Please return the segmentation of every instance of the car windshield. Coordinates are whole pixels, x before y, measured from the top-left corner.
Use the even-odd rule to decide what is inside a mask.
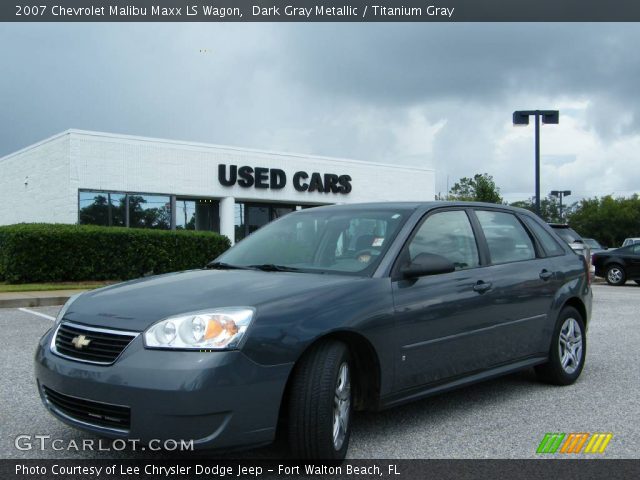
[[[310,209],[290,214],[265,226],[240,242],[218,258],[215,264],[221,268],[248,267],[271,271],[324,272],[363,275],[369,275],[377,265],[409,214],[410,210],[392,209],[371,210],[332,208],[328,209]]]
[[[598,249],[602,248],[600,244],[594,239],[588,238],[582,240],[591,248],[595,248]]]

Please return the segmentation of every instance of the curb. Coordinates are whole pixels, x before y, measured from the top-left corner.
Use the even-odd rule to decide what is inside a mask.
[[[53,306],[62,306],[71,296],[54,296],[52,297],[43,297],[21,298],[0,299],[0,308],[11,308],[30,307]]]

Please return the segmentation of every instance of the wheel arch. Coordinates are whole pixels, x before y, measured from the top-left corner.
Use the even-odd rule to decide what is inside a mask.
[[[352,331],[342,330],[331,332],[316,339],[307,346],[298,357],[290,373],[286,383],[281,404],[280,415],[281,420],[286,416],[290,386],[297,367],[301,359],[320,343],[329,340],[336,340],[346,344],[354,365],[352,375],[354,389],[353,406],[355,410],[376,410],[379,405],[381,374],[380,361],[377,353],[371,342],[361,334]]]
[[[603,268],[606,269],[613,265],[616,265],[624,269],[624,261],[623,261],[618,257],[610,257],[607,261],[603,262]]]
[[[334,339],[340,341],[346,344],[349,350],[353,363],[353,376],[355,384],[354,409],[359,410],[373,410],[378,407],[380,394],[381,374],[380,360],[375,348],[367,338],[360,334],[349,331],[336,331],[319,340]]]
[[[568,306],[575,308],[581,315],[585,325],[585,328],[589,320],[588,318],[587,311],[586,307],[582,300],[577,297],[572,297],[567,299],[562,306],[561,310]]]

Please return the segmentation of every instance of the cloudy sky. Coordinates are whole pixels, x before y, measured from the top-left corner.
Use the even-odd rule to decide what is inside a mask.
[[[333,156],[434,168],[438,192],[461,177],[483,172],[492,174],[509,202],[533,195],[533,127],[512,127],[510,114],[517,109],[560,109],[560,124],[542,127],[542,191],[572,189],[575,198],[606,194],[627,195],[640,189],[640,26],[634,24],[14,24],[3,24],[0,33],[0,156],[64,130],[74,128]]]

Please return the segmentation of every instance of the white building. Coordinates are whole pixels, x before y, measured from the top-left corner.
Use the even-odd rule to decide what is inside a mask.
[[[357,203],[375,201],[429,201],[434,199],[435,179],[433,170],[316,156],[264,151],[242,148],[87,131],[69,130],[0,158],[0,224],[31,222],[80,223],[153,228],[214,230],[233,239],[242,237],[273,219],[298,208],[337,203]]]

